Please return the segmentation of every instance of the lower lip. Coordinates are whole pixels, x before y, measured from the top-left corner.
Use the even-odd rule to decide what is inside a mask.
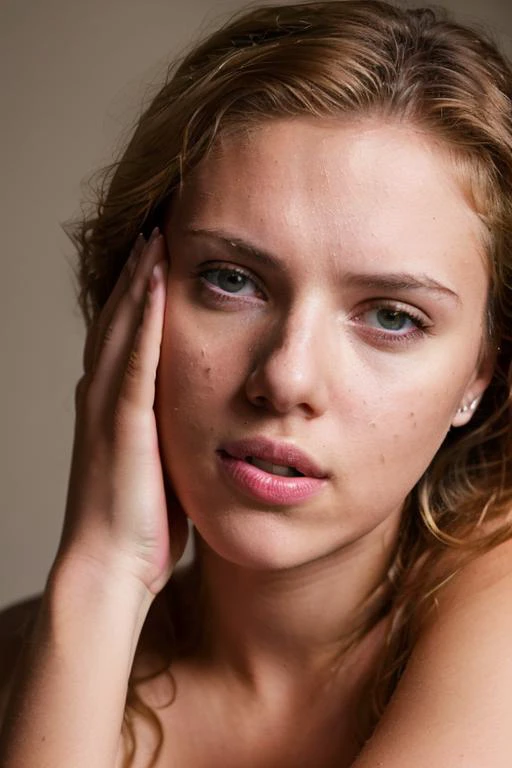
[[[230,481],[237,489],[261,502],[274,505],[288,505],[295,504],[305,501],[319,492],[324,486],[326,481],[320,478],[302,477],[293,477],[289,478],[271,474],[245,461],[232,457],[225,453],[220,452],[217,454],[221,466]]]

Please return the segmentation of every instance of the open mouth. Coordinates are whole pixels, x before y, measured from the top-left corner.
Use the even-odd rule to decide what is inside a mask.
[[[303,477],[305,476],[294,467],[290,466],[285,466],[268,462],[252,456],[246,456],[244,460],[248,463],[255,466],[268,473],[284,477]]]
[[[274,506],[286,506],[304,503],[310,498],[324,489],[328,477],[305,453],[292,446],[261,438],[253,438],[248,440],[225,443],[217,452],[221,470],[231,486],[242,493],[245,497]]]
[[[240,462],[239,471],[243,471],[243,466],[250,473],[251,466],[265,473],[269,481],[271,477],[282,478],[284,482],[288,480],[294,480],[303,484],[307,480],[325,480],[329,475],[306,453],[295,445],[284,441],[272,440],[263,436],[258,436],[235,441],[228,441],[222,444],[217,451],[220,457],[228,461],[232,460]],[[261,481],[266,482],[265,477],[260,476]],[[252,476],[256,477],[253,471]]]

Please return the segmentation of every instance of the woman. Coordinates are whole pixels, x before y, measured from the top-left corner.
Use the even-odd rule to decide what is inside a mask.
[[[41,766],[241,766],[395,768],[436,764],[493,768],[509,765],[512,746],[508,723],[512,711],[509,601],[512,588],[510,371],[512,176],[511,72],[490,42],[427,11],[403,11],[385,3],[367,1],[258,8],[232,22],[190,53],[144,114],[125,153],[113,171],[95,215],[76,228],[83,306],[89,325],[84,374],[77,389],[77,427],[64,534],[12,692],[2,740],[2,766]],[[186,515],[195,526],[196,555],[191,567],[173,572],[186,538]]]

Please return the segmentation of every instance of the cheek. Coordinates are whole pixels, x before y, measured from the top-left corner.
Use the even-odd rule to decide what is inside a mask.
[[[384,436],[384,445],[388,449],[388,453],[381,452],[380,459],[382,464],[388,463],[390,459],[398,457],[403,464],[417,464],[421,467],[426,467],[446,436],[450,426],[451,408],[433,407],[432,402],[418,399],[416,392],[414,398],[405,396],[401,408],[388,408],[381,420],[381,432]]]
[[[348,414],[352,413],[353,458],[356,466],[361,466],[366,456],[366,473],[374,478],[374,482],[387,487],[390,482],[397,483],[407,493],[428,467],[450,429],[452,419],[471,374],[467,366],[455,369],[451,366],[435,366],[430,364],[396,366],[393,370],[381,371],[379,376],[362,377],[358,395],[354,392],[350,408],[344,407],[345,429]]]
[[[372,377],[382,416],[389,423],[397,422],[407,433],[431,435],[446,433],[450,427],[452,419],[463,398],[465,391],[474,377],[478,359],[478,347],[463,350],[460,345],[438,343],[437,345],[432,344],[415,354],[384,359],[384,364],[377,369],[372,369]]]
[[[214,352],[208,342],[208,337],[196,326],[190,322],[185,313],[176,311],[167,314],[163,337],[157,379],[155,409],[164,469],[167,476],[182,502],[188,506],[188,497],[191,475],[190,468],[194,465],[194,473],[201,472],[201,459],[210,437],[215,431],[214,424],[221,410],[223,396],[219,377],[213,367]]]
[[[197,317],[176,305],[174,311],[168,313],[163,337],[160,361],[158,386],[161,415],[169,420],[185,423],[196,423],[200,415],[213,419],[235,395],[243,380],[243,345],[237,343],[232,334],[225,334],[208,322],[198,323]]]

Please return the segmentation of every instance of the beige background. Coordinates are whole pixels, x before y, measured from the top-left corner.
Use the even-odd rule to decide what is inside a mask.
[[[94,169],[109,161],[116,146],[125,134],[147,90],[161,79],[168,59],[180,51],[196,36],[245,2],[233,0],[81,0],[0,0],[0,71],[1,267],[1,366],[0,387],[1,417],[0,607],[42,589],[55,552],[63,515],[73,427],[73,389],[81,370],[82,324],[75,302],[72,274],[72,250],[59,225],[79,211],[80,181]],[[512,49],[512,0],[452,0],[445,3],[461,20],[486,23],[511,53]]]

